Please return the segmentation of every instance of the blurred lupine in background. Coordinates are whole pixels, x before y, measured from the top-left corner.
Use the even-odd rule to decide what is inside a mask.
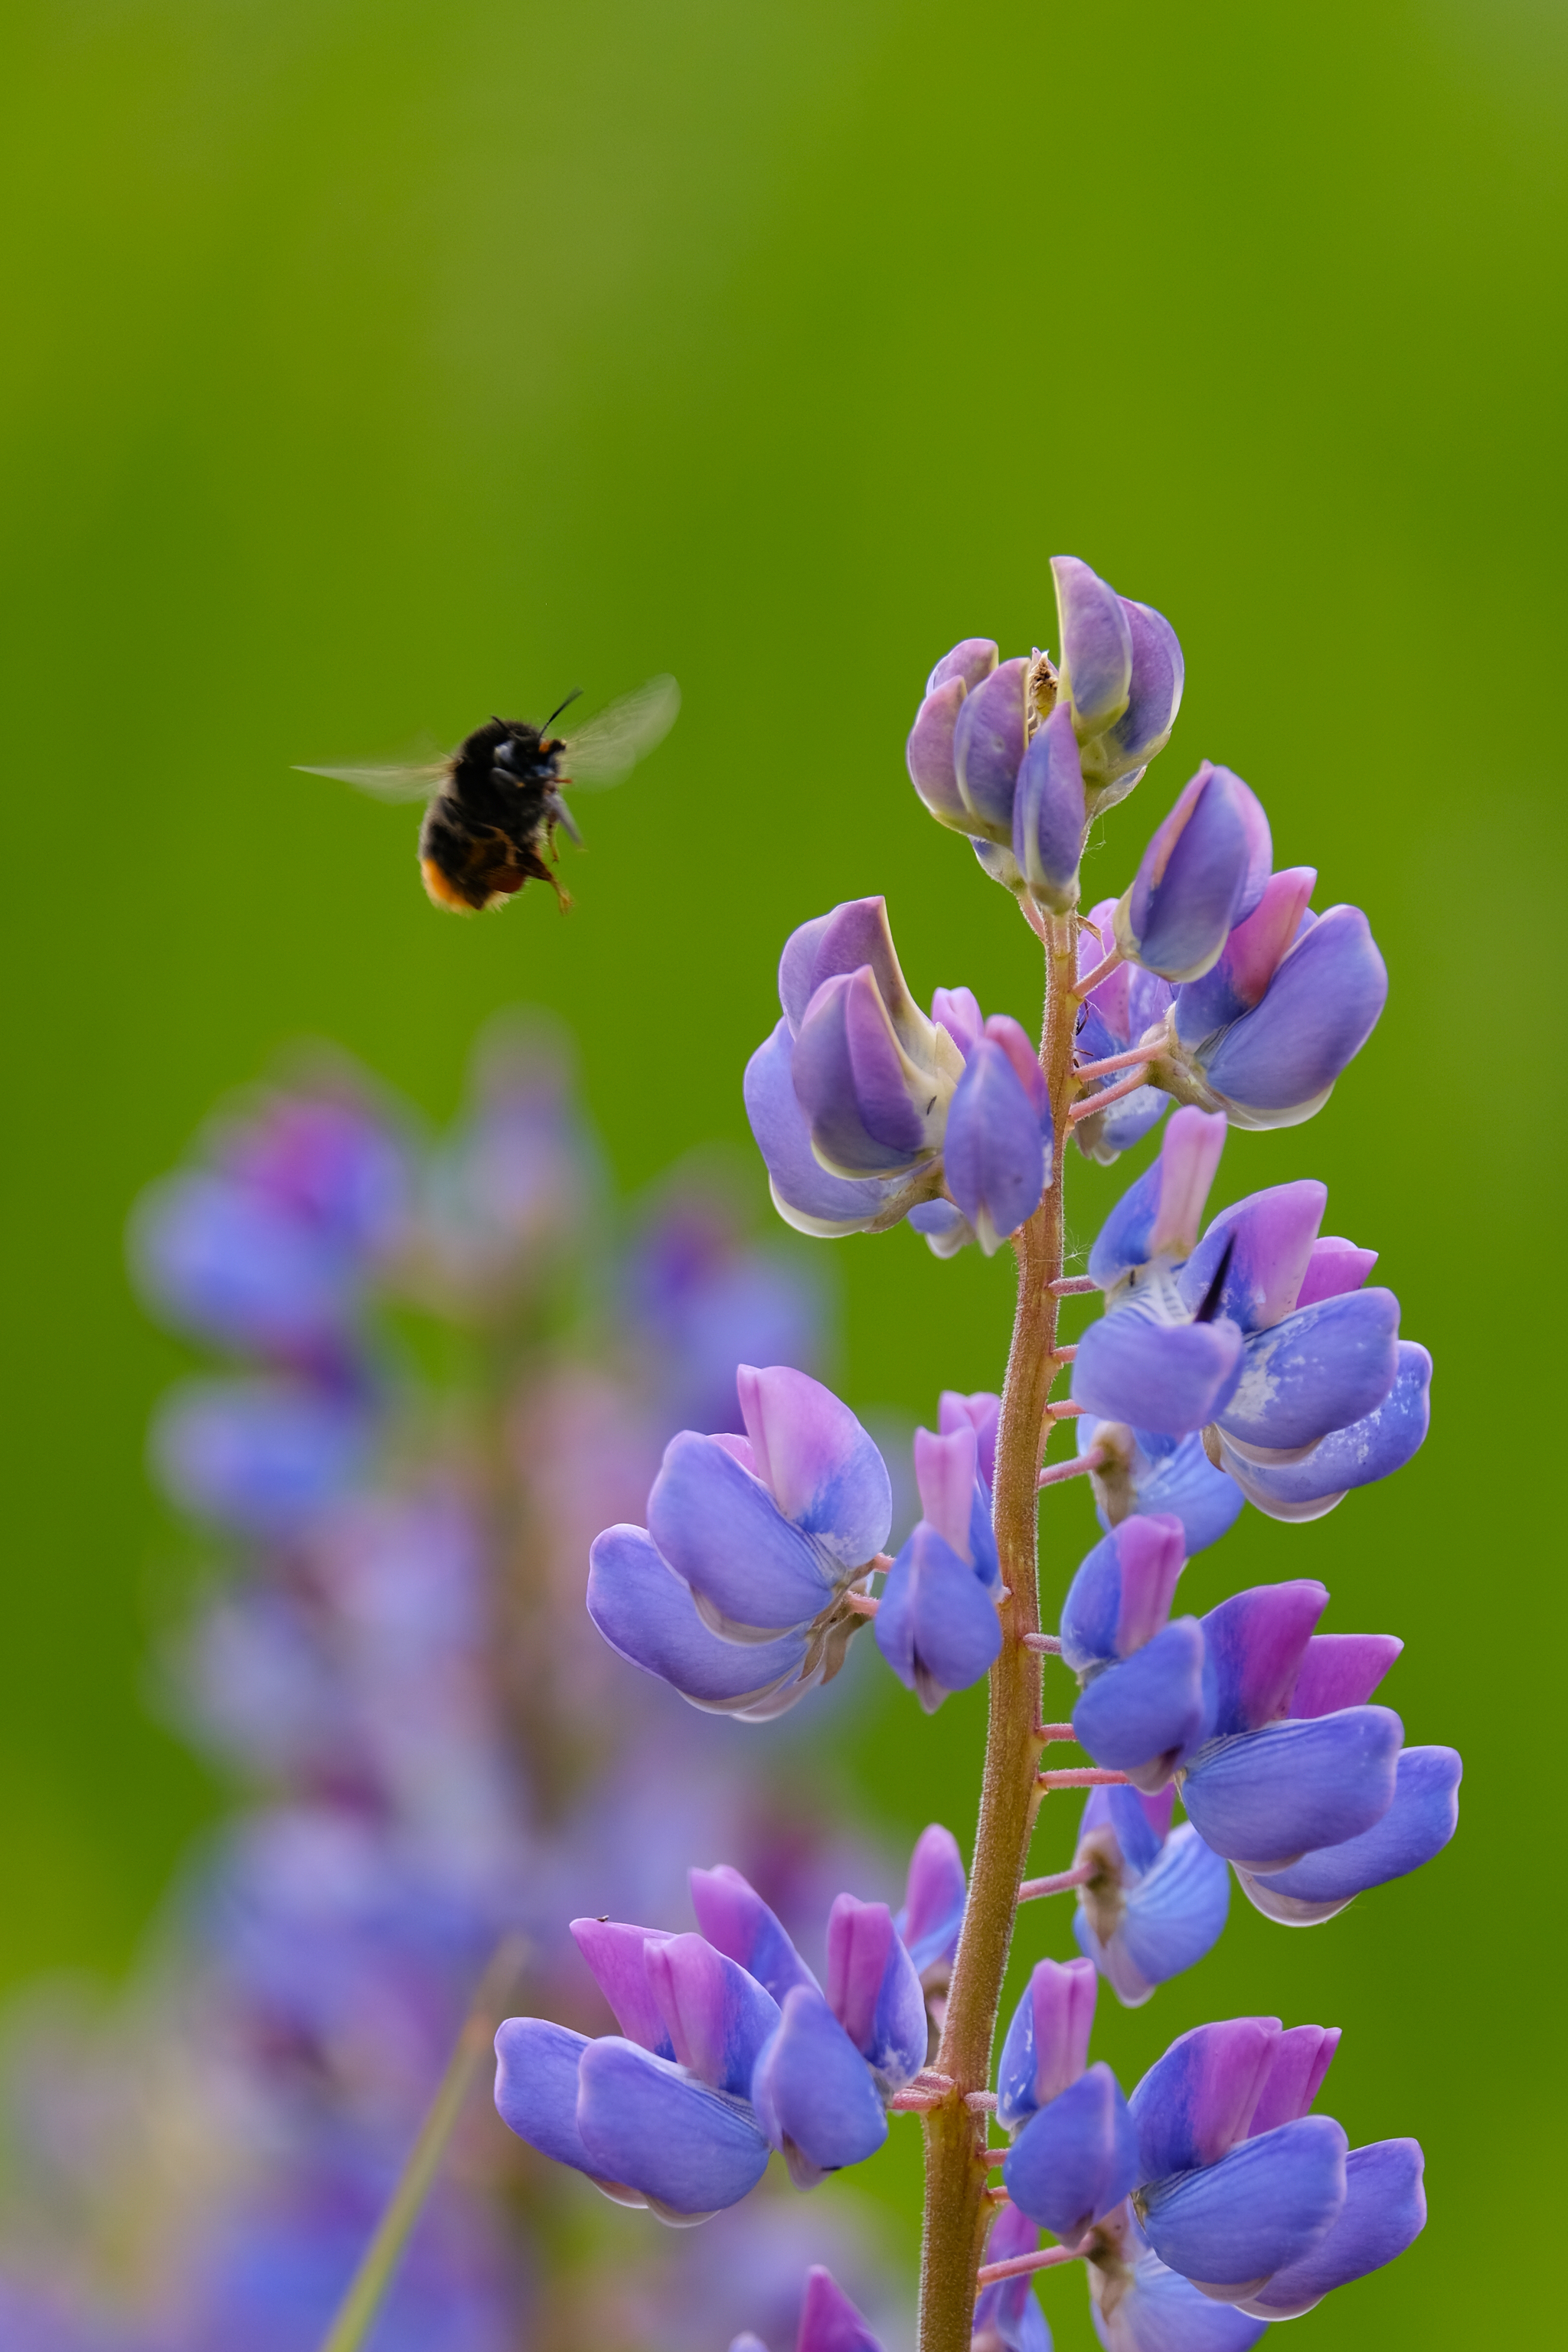
[[[740,1759],[728,1727],[620,1667],[583,1612],[587,1541],[604,1519],[639,1506],[667,1439],[733,1422],[740,1360],[815,1364],[826,1344],[825,1299],[805,1271],[750,1242],[721,1170],[679,1171],[634,1218],[617,1211],[574,1096],[566,1041],[519,1016],[480,1041],[466,1111],[436,1139],[356,1070],[325,1060],[218,1118],[189,1165],[149,1191],[132,1221],[132,1271],[151,1313],[223,1360],[164,1398],[152,1436],[154,1473],[219,1568],[165,1665],[166,1692],[192,1735],[234,1775],[237,1811],[188,1872],[130,1998],[108,2011],[61,1991],[31,2003],[11,2035],[15,2193],[0,2220],[0,2343],[7,2352],[307,2352],[320,2343],[384,2206],[489,1955],[516,1930],[529,1996],[593,2035],[617,2014],[616,1930],[578,1921],[586,1968],[564,1927],[573,1915],[684,1916],[691,1853],[742,1867],[808,1948],[826,1954],[827,1910],[843,1882],[897,1885],[898,1870],[813,1817],[811,1766],[787,1726]],[[784,2191],[731,2217],[715,2245],[671,2234],[606,2260],[592,2193],[535,2158],[474,2101],[368,2339],[382,2352],[498,2352],[519,2345],[678,2347],[748,2325],[785,2344],[822,2240]],[[838,2231],[827,2252],[869,2309],[894,2313],[873,2252]],[[659,1980],[679,2019],[701,1999],[683,1936]],[[767,2131],[792,2116],[788,2051],[781,2052]],[[887,2129],[872,2075],[858,2055],[868,2127]],[[907,1997],[926,2055],[921,1993]]]
[[[1400,2138],[1352,2151],[1338,2123],[1311,2113],[1339,2030],[1247,2016],[1182,2033],[1129,2095],[1089,2049],[1100,1979],[1128,2006],[1203,1958],[1225,1928],[1232,1873],[1265,1917],[1309,1927],[1433,1859],[1454,1832],[1460,1760],[1452,1748],[1405,1745],[1400,1717],[1372,1698],[1403,1646],[1390,1634],[1317,1631],[1330,1593],[1310,1576],[1237,1593],[1200,1617],[1172,1614],[1187,1557],[1222,1538],[1247,1503],[1276,1520],[1311,1522],[1409,1461],[1426,1435],[1431,1365],[1388,1289],[1364,1287],[1377,1254],[1321,1233],[1326,1189],[1306,1179],[1248,1196],[1204,1223],[1228,1128],[1292,1127],[1317,1112],[1381,1015],[1387,975],[1359,909],[1311,910],[1312,871],[1276,872],[1265,810],[1239,777],[1205,761],[1153,833],[1125,893],[1078,914],[1087,824],[1131,792],[1173,730],[1184,677],[1174,631],[1072,557],[1056,561],[1058,660],[965,639],[933,668],[907,748],[917,794],[1015,898],[1047,954],[1042,1044],[947,976],[924,1013],[904,979],[881,898],[847,903],[799,927],[779,961],[780,1022],[746,1069],[745,1103],[781,1215],[807,1234],[881,1234],[907,1218],[939,1257],[1013,1242],[1019,1264],[1015,1337],[1000,1395],[947,1393],[913,1449],[921,1517],[893,1555],[888,1467],[849,1409],[798,1369],[741,1367],[738,1429],[672,1439],[638,1522],[610,1526],[593,1544],[588,1609],[613,1650],[700,1706],[756,1721],[796,1706],[837,1674],[860,1625],[927,1710],[989,1676],[989,1732],[971,1876],[942,1824],[920,1840],[901,1915],[841,1896],[830,1921],[826,1989],[739,1873],[695,1874],[700,1934],[579,1922],[623,2032],[591,2042],[542,2017],[511,2019],[499,2032],[500,2114],[531,2146],[668,2221],[694,2221],[744,2200],[777,2150],[802,2190],[876,2151],[894,2114],[922,2117],[926,2178],[920,2315],[921,2352],[1044,2352],[1050,2340],[1031,2274],[1083,2260],[1096,2331],[1109,2352],[1235,2352],[1405,2251],[1425,2224],[1421,2149]],[[1069,1145],[1110,1163],[1174,1104],[1154,1160],[1122,1194],[1077,1276],[1067,1271],[1062,1191]],[[1076,1571],[1055,1635],[1038,1624],[1037,1496],[1088,1475],[1105,1533]],[[1071,1891],[1082,1958],[1037,1965],[996,2055],[998,2009],[1017,1904]],[[839,2282],[813,2270],[797,2352],[877,2352],[878,2336]],[[1089,1790],[1067,1866],[1025,1877],[1043,1798]],[[1080,1292],[1104,1298],[1076,1347],[1059,1340],[1060,1301]],[[1042,1673],[1078,1679],[1070,1721],[1051,1721]],[[1042,1769],[1050,1744],[1077,1742],[1089,1763]],[[1079,1423],[1075,1454],[1046,1460],[1057,1424]]]

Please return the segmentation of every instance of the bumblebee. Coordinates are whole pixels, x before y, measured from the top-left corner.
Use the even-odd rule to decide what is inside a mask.
[[[577,696],[574,689],[542,726],[495,716],[466,736],[456,751],[439,761],[417,766],[306,766],[301,772],[333,778],[386,800],[426,799],[426,804],[417,853],[426,888],[435,905],[464,915],[502,906],[533,878],[549,883],[563,910],[572,903],[555,874],[557,828],[580,847],[583,839],[562,794],[565,787],[595,789],[619,782],[666,735],[679,709],[679,691],[673,677],[655,677],[563,737],[550,734],[554,721]]]

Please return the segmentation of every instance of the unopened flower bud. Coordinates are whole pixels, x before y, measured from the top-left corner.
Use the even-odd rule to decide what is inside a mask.
[[[927,2027],[924,1996],[912,1959],[897,1933],[888,1906],[840,1895],[829,1914],[827,1945],[827,2003],[887,2096],[903,2087],[926,2062]]]
[[[1079,873],[1085,825],[1085,785],[1071,707],[1060,701],[1034,734],[1019,769],[1013,807],[1012,850],[1031,898],[1053,912],[1067,913],[1079,902]]]
[[[1116,941],[1128,959],[1172,982],[1192,982],[1217,961],[1232,931],[1258,908],[1269,878],[1272,848],[1267,819],[1256,796],[1231,771],[1205,762],[1152,838],[1132,884],[1117,908]]]
[[[1013,797],[1026,747],[1026,682],[1030,662],[1020,656],[1002,664],[966,698],[954,722],[953,749],[957,785],[971,821],[970,829],[1005,847],[1013,842]]]

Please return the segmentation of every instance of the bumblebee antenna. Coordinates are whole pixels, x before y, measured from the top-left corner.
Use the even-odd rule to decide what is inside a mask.
[[[572,689],[545,720],[541,730],[542,735],[569,705],[582,695],[584,689],[580,687]]]

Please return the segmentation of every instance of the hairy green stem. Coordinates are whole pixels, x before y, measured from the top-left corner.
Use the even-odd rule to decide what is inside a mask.
[[[1075,1024],[1076,920],[1046,919],[1047,991],[1041,1057],[1049,1092],[1056,1141],[1052,1178],[1038,1209],[1015,1240],[1019,1284],[997,1443],[994,1520],[1007,1600],[1002,1604],[1003,1645],[990,1675],[988,1730],[979,1820],[968,1898],[936,2067],[954,2087],[924,2121],[926,2178],[920,2310],[919,2352],[969,2352],[978,2268],[994,2208],[986,2200],[985,2117],[965,2108],[965,2095],[985,2089],[1016,1904],[1040,1794],[1036,1776],[1042,1746],[1040,1657],[1026,1642],[1038,1632],[1037,1477],[1042,1455],[1049,1389],[1063,1361],[1057,1346],[1058,1300],[1051,1286],[1062,1275],[1063,1192]]]
[[[509,1936],[499,1948],[486,1969],[447,2067],[389,2201],[323,2340],[321,2352],[358,2352],[371,2327],[429,2190],[479,2065],[489,2050],[524,1959],[523,1938]]]

